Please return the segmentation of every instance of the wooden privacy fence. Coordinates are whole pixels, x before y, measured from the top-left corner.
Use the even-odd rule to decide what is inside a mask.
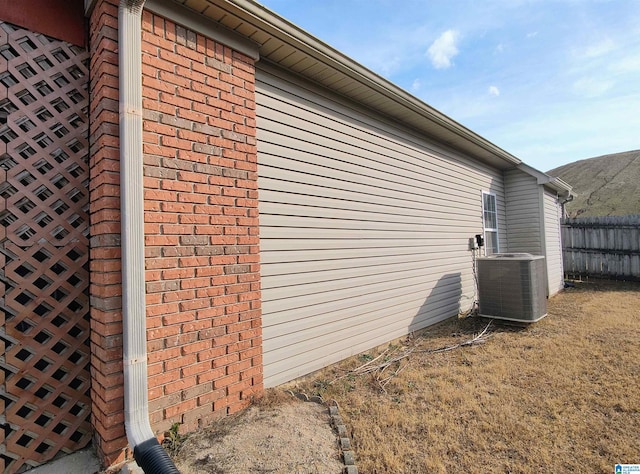
[[[610,216],[563,219],[562,226],[563,253],[565,273],[569,276],[591,276],[615,279],[631,279],[640,280],[640,215]]]

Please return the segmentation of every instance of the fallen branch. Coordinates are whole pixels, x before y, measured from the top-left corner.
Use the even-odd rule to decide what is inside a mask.
[[[409,366],[409,362],[407,364],[399,366],[394,373],[388,376],[384,379],[382,380],[378,380],[381,387],[384,391],[384,388],[392,379]]]
[[[416,340],[412,347],[405,348],[399,355],[392,356],[391,348],[388,348],[378,356],[362,365],[333,380],[330,384],[349,376],[359,376],[369,374],[375,374],[375,378],[379,385],[382,391],[386,392],[385,386],[397,375],[408,366],[408,364],[402,365],[399,363],[414,353],[438,353],[450,351],[462,347],[483,344],[488,337],[487,333],[492,323],[491,320],[482,331],[471,339],[454,345],[441,347],[436,349],[421,350],[416,348],[421,339]],[[383,379],[381,377],[385,370],[396,363],[399,365],[394,372]],[[383,363],[375,364],[373,363],[384,357],[388,357]]]
[[[482,344],[487,341],[485,335],[492,323],[491,320],[480,334],[469,340],[461,343],[436,349],[424,350],[418,351],[416,352],[429,353],[439,353],[448,351],[467,346]]]

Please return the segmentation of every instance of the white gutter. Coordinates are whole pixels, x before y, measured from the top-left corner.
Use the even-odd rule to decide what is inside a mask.
[[[159,444],[151,428],[148,416],[148,399],[145,286],[143,170],[142,124],[141,17],[145,0],[120,0],[118,21],[119,61],[119,111],[121,222],[123,332],[123,355],[125,427],[128,441],[134,452],[135,459],[146,473],[179,473],[165,452]]]

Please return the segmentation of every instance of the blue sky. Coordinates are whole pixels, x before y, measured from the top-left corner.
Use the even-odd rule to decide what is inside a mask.
[[[640,0],[337,0],[259,0],[265,6],[531,165],[543,171],[574,161],[610,153],[640,149]]]

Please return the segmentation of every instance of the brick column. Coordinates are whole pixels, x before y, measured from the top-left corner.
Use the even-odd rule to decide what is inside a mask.
[[[232,413],[246,406],[254,393],[262,390],[262,368],[256,142],[255,135],[255,73],[253,60],[217,42],[145,11],[142,20],[142,55],[143,73],[146,279],[150,417],[152,426],[159,436],[177,422],[181,432],[189,432],[216,417]],[[123,425],[121,291],[119,189],[117,27],[117,2],[100,0],[91,15],[91,120],[91,233],[92,361],[95,443],[107,466],[124,459],[126,443]]]
[[[98,1],[90,17],[90,175],[90,280],[91,324],[92,424],[94,428],[94,444],[102,462],[107,466],[125,460],[127,443],[124,427],[124,400],[122,364],[122,328],[120,226],[119,159],[118,54],[117,24],[118,6],[117,1]]]

